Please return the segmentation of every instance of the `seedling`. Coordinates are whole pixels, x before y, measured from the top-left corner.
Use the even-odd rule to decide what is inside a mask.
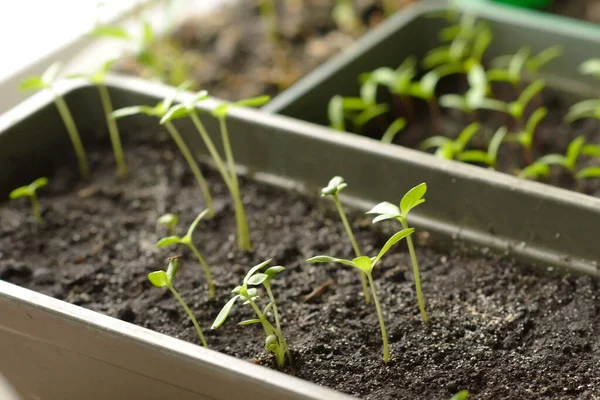
[[[545,85],[544,80],[538,79],[527,86],[515,101],[507,103],[497,100],[492,103],[493,107],[492,109],[504,112],[512,116],[519,125],[522,125],[523,116],[531,100],[544,89]]]
[[[38,224],[42,222],[41,212],[39,202],[36,191],[41,188],[48,184],[48,178],[42,177],[33,181],[31,184],[14,189],[9,195],[10,199],[16,199],[24,197],[29,197],[31,204],[32,213],[35,221]]]
[[[156,246],[160,248],[176,244],[182,244],[188,247],[192,252],[199,262],[203,270],[207,280],[210,299],[214,299],[215,295],[214,282],[213,284],[212,274],[209,266],[200,252],[193,243],[192,236],[196,228],[202,219],[208,214],[208,210],[204,210],[197,216],[188,229],[187,233],[182,237],[175,235],[168,236],[161,239],[157,242]]]
[[[469,392],[466,390],[462,390],[458,392],[451,397],[450,400],[467,400],[469,396]]]
[[[332,10],[332,18],[341,31],[350,33],[355,32],[360,28],[361,24],[360,19],[357,14],[353,4],[351,0],[336,0],[335,6]]]
[[[458,155],[462,153],[464,149],[474,136],[480,129],[480,123],[472,123],[463,129],[463,130],[455,140],[442,136],[433,136],[423,141],[420,146],[423,151],[432,148],[437,148],[435,155],[440,158],[447,159],[455,159]]]
[[[538,162],[534,162],[522,170],[518,173],[518,177],[525,179],[536,179],[549,177],[548,176],[550,172],[550,168],[548,164]]]
[[[456,157],[457,160],[465,162],[471,162],[484,164],[494,169],[497,167],[497,154],[501,144],[502,144],[507,133],[507,129],[504,127],[500,127],[495,133],[489,143],[487,151],[475,150],[469,150],[460,152]]]
[[[161,225],[166,227],[167,228],[170,235],[173,236],[176,234],[176,227],[178,223],[178,217],[174,214],[168,213],[163,215],[159,218],[157,222]]]
[[[79,170],[82,177],[89,178],[89,167],[86,154],[80,136],[66,102],[60,94],[54,90],[54,83],[61,66],[60,62],[56,62],[49,67],[41,76],[36,76],[28,78],[20,83],[21,90],[49,90],[53,96],[55,104],[66,128],[77,158]]]
[[[389,109],[388,104],[378,104],[365,102],[362,98],[354,97],[344,97],[337,95],[330,100],[328,108],[328,114],[330,121],[330,126],[334,129],[341,131],[346,131],[346,120],[349,119],[352,123],[355,132],[359,133],[367,123],[377,117],[386,113]]]
[[[415,207],[425,202],[424,196],[427,190],[427,183],[421,183],[408,191],[403,197],[400,202],[400,208],[388,202],[383,202],[378,204],[366,213],[378,215],[373,219],[373,223],[391,219],[395,219],[400,222],[406,232],[409,228],[407,218],[410,211]],[[407,242],[411,259],[418,303],[421,316],[423,322],[428,323],[429,319],[425,307],[424,298],[422,293],[419,268],[413,243],[412,238],[407,235]],[[410,228],[412,233],[415,228]]]
[[[527,122],[525,128],[520,132],[508,134],[506,138],[507,141],[511,141],[518,142],[524,149],[526,161],[530,164],[533,162],[533,154],[532,150],[535,132],[540,122],[547,114],[547,108],[542,107],[534,111]]]
[[[600,145],[586,144],[584,136],[579,136],[572,140],[568,147],[565,155],[559,154],[549,154],[537,159],[536,164],[541,164],[549,166],[554,165],[562,166],[576,178],[588,178],[600,176],[597,172],[598,167],[584,168],[578,171],[577,168],[577,161],[581,155],[586,155],[594,157],[600,157]]]
[[[331,196],[335,204],[355,254],[355,257],[361,257],[362,255],[357,242],[338,195],[347,185],[341,176],[335,176],[329,181],[328,185],[321,190],[321,197]],[[364,297],[367,304],[370,303],[370,298],[368,288],[367,277],[364,273],[359,272]]]
[[[391,123],[388,127],[382,136],[380,140],[384,143],[392,143],[397,134],[405,128],[406,124],[406,120],[403,118],[398,118]]]
[[[109,93],[105,83],[106,74],[107,74],[114,64],[115,60],[107,60],[98,71],[89,75],[78,74],[68,76],[72,79],[77,78],[84,78],[96,85],[99,93],[104,111],[115,159],[117,166],[117,173],[122,178],[126,177],[127,173],[127,169],[125,161],[119,133],[115,119],[110,116],[113,111],[113,108]]]
[[[210,216],[214,215],[213,201],[207,184],[199,167],[190,150],[174,125],[167,121],[163,123],[171,137],[178,147],[188,164],[202,192],[204,200]],[[169,96],[164,100],[158,103],[154,107],[148,106],[132,106],[119,109],[112,112],[111,116],[116,119],[139,114],[151,116],[161,119],[165,116],[170,109],[174,99],[178,92],[187,86],[187,83],[181,85]]]
[[[590,59],[584,62],[579,66],[579,70],[582,74],[587,75],[591,75],[598,79],[600,79],[600,59],[596,58],[597,59]]]
[[[334,262],[356,268],[367,276],[372,296],[376,309],[380,327],[383,344],[383,360],[386,364],[389,360],[389,349],[385,323],[381,306],[379,300],[375,283],[372,274],[374,268],[379,261],[391,248],[394,245],[404,238],[409,238],[414,231],[414,228],[400,230],[390,238],[381,249],[376,257],[361,256],[357,257],[352,260],[341,259],[322,255],[310,258],[307,261],[311,263],[327,263]]]
[[[494,81],[507,82],[516,87],[522,86],[522,71],[525,67],[527,61],[531,52],[530,47],[524,46],[519,49],[510,59],[506,68],[494,68],[487,71],[487,76],[489,81]]]
[[[192,312],[178,292],[176,290],[173,284],[180,266],[179,256],[177,256],[168,258],[169,263],[166,271],[160,270],[149,273],[148,276],[149,281],[156,287],[160,288],[167,287],[181,305],[192,322],[201,341],[204,347],[208,349],[208,345],[201,329],[197,321]]]
[[[260,271],[269,264],[271,260],[269,259],[251,268],[244,278],[241,286],[238,286],[231,292],[235,294],[225,305],[216,318],[211,328],[214,329],[218,328],[225,322],[237,300],[241,300],[243,305],[250,305],[254,311],[257,318],[240,322],[239,325],[248,325],[258,323],[262,325],[266,337],[265,342],[265,346],[267,350],[275,355],[278,367],[281,368],[284,366],[286,357],[291,365],[292,361],[291,354],[280,325],[280,318],[272,291],[271,286],[271,279],[286,268],[279,266],[270,267],[263,272]],[[256,286],[262,285],[266,291],[270,302],[261,310],[255,302],[259,297]],[[275,326],[268,320],[267,316],[268,312],[272,312],[275,322]]]
[[[573,105],[565,117],[565,121],[568,123],[571,123],[577,120],[585,118],[595,118],[600,120],[600,99],[591,99],[579,102]]]
[[[531,56],[531,51],[529,47],[525,46],[518,50],[514,55],[502,55],[492,60],[492,65],[494,68],[489,72],[496,70],[505,68],[505,72],[498,75],[499,80],[507,81],[513,84],[521,82],[523,70],[535,75],[539,74],[540,70],[551,61],[562,55],[562,50],[561,46],[554,46],[541,51],[537,54]],[[496,75],[495,71],[492,75]],[[509,79],[502,79],[503,77]]]

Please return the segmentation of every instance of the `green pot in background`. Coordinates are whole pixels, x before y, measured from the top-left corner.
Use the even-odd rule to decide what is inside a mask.
[[[499,3],[511,5],[524,8],[534,8],[538,9],[550,7],[552,0],[491,0],[497,3]]]

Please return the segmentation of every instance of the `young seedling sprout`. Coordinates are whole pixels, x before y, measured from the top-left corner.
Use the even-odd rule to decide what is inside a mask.
[[[569,111],[565,117],[565,121],[568,123],[572,123],[577,120],[585,118],[594,118],[600,120],[600,99],[589,99],[577,103],[572,106]]]
[[[480,129],[480,123],[472,123],[463,129],[463,130],[455,140],[442,136],[434,136],[424,140],[420,145],[420,149],[425,150],[432,148],[437,148],[435,155],[440,158],[447,159],[455,159],[458,155],[462,153],[464,149],[474,136]]]
[[[196,228],[202,219],[208,214],[208,210],[204,210],[197,216],[188,229],[187,233],[182,237],[175,235],[168,236],[161,239],[157,242],[156,246],[160,248],[176,244],[182,244],[188,247],[192,252],[199,262],[203,270],[207,280],[209,291],[209,295],[210,299],[215,299],[215,294],[214,283],[212,278],[212,274],[208,264],[201,253],[193,243],[192,236]]]
[[[68,107],[65,101],[61,95],[53,89],[54,83],[61,66],[58,62],[53,64],[40,76],[36,76],[28,78],[21,82],[20,87],[23,90],[42,90],[47,89],[52,93],[55,104],[64,123],[75,152],[80,173],[83,178],[89,178],[89,167],[86,154],[78,131]]]
[[[410,211],[415,207],[425,202],[424,196],[427,190],[427,183],[421,183],[408,191],[403,197],[400,202],[400,208],[388,202],[383,202],[378,204],[366,213],[369,214],[378,214],[373,220],[374,223],[390,219],[395,219],[400,222],[405,231],[409,229],[407,217]],[[428,323],[429,319],[426,311],[424,299],[421,287],[419,267],[411,236],[407,236],[407,242],[411,259],[418,304],[423,323]]]
[[[356,32],[360,28],[361,24],[360,19],[357,14],[353,4],[352,0],[336,0],[334,8],[332,10],[332,18],[341,31],[349,33]]]
[[[579,70],[582,74],[594,76],[595,78],[600,79],[600,59],[595,58],[597,59],[591,59],[587,60],[584,62],[579,66]]]
[[[533,98],[537,95],[544,89],[545,85],[544,80],[538,79],[527,86],[515,101],[507,103],[497,100],[494,101],[492,109],[506,113],[513,117],[516,123],[520,126],[522,126],[523,118],[527,107]]]
[[[523,148],[526,162],[529,164],[533,163],[533,145],[535,132],[540,122],[547,114],[547,108],[541,107],[534,111],[527,122],[525,128],[520,132],[508,134],[505,140],[509,141],[518,142]]]
[[[24,197],[29,197],[31,204],[32,212],[35,222],[39,224],[42,222],[41,212],[39,202],[36,191],[41,188],[48,184],[48,178],[42,177],[35,180],[28,185],[17,188],[12,191],[9,195],[10,199],[16,199]]]
[[[343,207],[339,198],[339,194],[347,185],[341,176],[335,176],[329,181],[328,185],[321,190],[321,197],[330,196],[334,202],[347,234],[355,254],[355,257],[361,257],[362,255],[351,226],[348,220]],[[359,271],[360,278],[364,297],[367,304],[370,303],[370,299],[367,280],[367,276],[363,273]]]
[[[117,173],[122,178],[126,177],[127,173],[127,169],[124,157],[123,149],[121,143],[119,131],[115,120],[111,115],[113,111],[113,108],[108,89],[105,84],[106,75],[112,67],[116,60],[107,60],[99,70],[89,75],[78,74],[69,76],[70,79],[83,78],[88,80],[97,86],[104,111],[110,138],[117,167]]]
[[[531,52],[530,47],[524,46],[518,50],[515,54],[511,56],[505,69],[499,67],[488,70],[487,75],[489,81],[507,82],[519,89],[522,85],[522,73]],[[494,61],[498,64],[503,63],[504,59],[495,59]]]
[[[496,80],[509,82],[514,85],[519,85],[522,79],[522,74],[523,70],[535,76],[539,75],[540,70],[551,61],[562,55],[562,48],[559,46],[554,46],[543,50],[533,56],[529,47],[525,46],[518,50],[515,54],[509,55],[504,55],[497,57],[492,60],[492,69],[488,71],[491,75],[489,80]]]
[[[578,136],[570,142],[570,143],[565,154],[548,154],[538,159],[534,164],[541,165],[545,165],[549,166],[553,165],[557,165],[561,166],[578,179],[587,178],[600,177],[600,168],[596,167],[590,167],[577,170],[577,162],[581,155],[585,155],[595,157],[600,157],[600,145],[586,144],[585,136]]]
[[[225,162],[217,150],[212,140],[200,118],[196,106],[199,102],[208,98],[208,93],[205,91],[200,91],[189,101],[184,104],[173,105],[162,118],[160,124],[166,124],[175,119],[189,117],[192,121],[198,133],[205,144],[233,199],[237,229],[238,245],[240,249],[250,251],[252,247],[246,215],[241,196],[237,174],[235,170],[235,163],[229,137],[226,120],[230,104],[224,103],[220,105],[214,110],[213,114],[219,121],[222,145],[225,153]],[[269,96],[261,96],[257,97],[241,100],[232,104],[234,106],[259,106],[264,104],[270,100]]]
[[[471,162],[484,164],[494,169],[497,167],[497,155],[501,144],[502,144],[507,133],[507,129],[504,127],[500,127],[495,133],[489,143],[487,151],[475,150],[471,150],[463,151],[457,154],[456,159],[465,162]]]
[[[414,228],[400,230],[390,238],[381,249],[376,257],[361,256],[357,257],[352,260],[341,259],[322,255],[310,258],[307,261],[311,263],[328,263],[333,262],[356,268],[367,276],[371,290],[371,294],[375,305],[379,322],[383,344],[383,360],[386,364],[389,360],[389,350],[387,334],[382,309],[380,304],[374,279],[372,274],[374,268],[379,261],[390,249],[394,245],[404,238],[409,238],[414,231]]]
[[[257,323],[261,324],[266,335],[265,344],[266,349],[275,355],[278,367],[281,368],[284,366],[286,357],[291,365],[292,361],[291,354],[280,324],[280,318],[275,300],[271,287],[271,279],[286,268],[279,266],[270,267],[263,272],[260,271],[267,266],[271,260],[269,259],[251,268],[244,278],[241,286],[238,286],[231,292],[235,294],[224,306],[216,318],[211,328],[214,329],[218,328],[225,322],[237,300],[241,300],[243,305],[250,305],[254,311],[257,318],[243,321],[238,325],[248,325]],[[269,303],[261,310],[255,302],[259,297],[256,286],[262,285],[267,293]],[[271,311],[275,322],[275,326],[268,320],[267,315]]]
[[[172,123],[167,121],[163,123],[171,137],[176,144],[188,164],[201,190],[210,217],[214,216],[214,210],[212,197],[210,191],[202,173],[192,153],[176,128]],[[169,96],[165,100],[158,103],[153,107],[149,106],[132,106],[123,108],[116,110],[111,113],[112,117],[116,119],[139,114],[151,116],[161,119],[166,115],[170,108],[177,93],[189,84],[186,83],[181,85]]]
[[[353,129],[356,133],[360,133],[366,124],[372,120],[384,114],[389,110],[389,106],[386,104],[369,103],[358,97],[344,97],[337,95],[330,100],[328,107],[328,115],[330,122],[330,127],[339,131],[346,131],[346,119],[352,122]],[[391,136],[392,140],[394,135],[388,134],[386,141]]]
[[[167,228],[170,236],[172,236],[176,235],[176,227],[178,223],[178,217],[174,214],[168,213],[163,215],[159,218],[157,222],[161,225]]]
[[[166,271],[160,270],[149,273],[148,278],[152,285],[159,288],[167,287],[181,305],[192,322],[201,341],[204,347],[208,349],[208,345],[201,329],[197,321],[192,312],[178,292],[176,290],[173,284],[180,266],[179,256],[178,256],[168,258],[169,263]]]

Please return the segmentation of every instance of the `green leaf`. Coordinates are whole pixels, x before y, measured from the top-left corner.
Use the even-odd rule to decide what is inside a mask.
[[[270,96],[266,95],[262,95],[260,96],[254,97],[240,100],[233,103],[234,106],[241,107],[259,107],[269,102],[270,100]]]
[[[513,57],[510,62],[508,68],[509,75],[512,77],[512,83],[521,81],[521,72],[531,52],[530,48],[527,46],[522,46]]]
[[[400,207],[402,215],[406,218],[409,212],[415,207],[425,202],[424,196],[427,190],[427,186],[425,181],[409,190],[403,197],[400,203]]]
[[[525,109],[531,100],[539,93],[544,89],[545,85],[544,80],[538,79],[527,86],[523,91],[519,97],[516,102],[524,109]]]
[[[258,271],[270,263],[272,259],[269,259],[265,261],[252,267],[246,275],[243,281],[244,285],[246,285],[251,277]]]
[[[180,263],[179,259],[179,255],[175,257],[170,257],[168,267],[166,272],[167,278],[169,282],[173,282],[174,281],[179,270]]]
[[[451,400],[467,400],[469,396],[469,392],[466,390],[462,390],[457,393],[453,395],[450,399]]]
[[[30,77],[20,82],[19,88],[22,90],[40,90],[45,89],[49,87],[42,79],[41,77]]]
[[[189,89],[189,88],[193,86],[194,82],[190,80],[187,80],[177,86],[163,101],[159,103],[162,106],[156,108],[161,108],[164,110],[162,114],[166,113],[168,109],[170,109],[178,94]]]
[[[388,127],[382,136],[381,141],[385,143],[391,143],[399,132],[405,128],[406,124],[406,119],[402,118],[398,118],[393,122]]]
[[[543,50],[536,55],[532,57],[526,61],[525,68],[530,72],[537,73],[544,66],[554,59],[562,55],[562,50],[561,46],[557,45]]]
[[[158,288],[164,287],[169,285],[169,283],[166,272],[161,270],[159,271],[155,271],[148,274],[148,278],[151,283],[156,287],[160,287]]]
[[[89,35],[93,37],[102,38],[111,38],[127,40],[131,38],[126,30],[118,26],[104,25],[97,25],[90,31]]]
[[[189,111],[187,107],[181,104],[179,104],[170,108],[163,116],[160,120],[160,124],[162,125],[168,122],[170,122],[176,119],[184,118],[189,116]]]
[[[157,222],[162,225],[165,226],[171,227],[172,226],[176,226],[178,222],[178,218],[177,215],[171,213],[167,213],[158,218]]]
[[[47,186],[49,182],[47,178],[45,177],[40,177],[33,181],[33,182],[28,186],[34,190]]]
[[[261,323],[261,320],[259,319],[251,319],[249,320],[245,320],[238,323],[238,325],[249,325],[259,323]]]
[[[491,162],[490,165],[495,167],[497,160],[497,155],[500,147],[504,140],[506,135],[507,135],[508,131],[506,127],[502,126],[495,132],[489,144],[487,154]]]
[[[485,93],[487,91],[488,83],[486,73],[483,67],[479,64],[474,64],[470,69],[467,74],[467,79],[471,88],[478,88],[476,89]]]
[[[374,267],[377,263],[390,249],[393,246],[401,240],[407,237],[412,234],[416,230],[413,228],[408,228],[400,231],[396,233],[387,241],[373,261],[372,264]]]
[[[268,268],[265,272],[265,274],[270,275],[268,276],[272,277],[276,275],[285,270],[285,267],[281,266],[275,266]]]
[[[455,94],[447,94],[443,95],[439,98],[439,102],[442,107],[456,109],[468,112],[469,111],[469,107],[463,96]]]
[[[509,106],[504,102],[499,100],[487,98],[482,98],[478,104],[473,106],[472,108],[485,109],[495,111],[504,112],[504,113],[508,112]]]
[[[346,131],[345,122],[344,109],[343,105],[344,101],[343,96],[337,95],[331,98],[328,105],[328,116],[331,128],[340,131]]]
[[[217,118],[223,119],[227,117],[229,109],[230,104],[228,103],[224,103],[219,105],[213,110],[212,115],[216,117]]]
[[[186,101],[186,106],[189,110],[194,109],[197,103],[201,101],[206,100],[209,96],[208,92],[205,90],[200,90],[199,92],[195,94],[193,98],[187,102]]]
[[[401,215],[399,207],[389,202],[381,202],[365,213],[368,214],[373,214],[390,215],[394,217],[400,217]]]
[[[488,165],[493,165],[493,160],[489,157],[487,153],[479,150],[469,150],[467,151],[463,151],[456,155],[456,159],[459,161],[473,163],[482,163]]]
[[[253,286],[262,284],[263,282],[269,278],[269,277],[270,276],[265,273],[256,273],[250,277],[247,282],[247,285],[253,285]]]
[[[486,28],[481,31],[476,37],[472,47],[471,58],[479,63],[481,63],[483,56],[485,52],[489,46],[493,38],[491,30]]]
[[[220,327],[225,321],[229,315],[233,306],[235,302],[240,296],[241,295],[236,295],[228,301],[219,313],[216,318],[211,327],[211,329],[215,329]]]
[[[354,117],[354,122],[357,126],[361,127],[363,126],[373,119],[389,111],[389,106],[386,104],[377,104],[370,107],[363,111],[355,118]]]
[[[521,171],[518,176],[525,179],[530,178],[536,179],[540,177],[546,177],[550,174],[550,169],[548,165],[538,160],[535,163],[528,166]]]
[[[29,186],[23,186],[13,190],[9,195],[10,199],[17,199],[17,198],[33,196],[34,192]]]
[[[451,60],[450,53],[450,46],[443,46],[429,51],[423,59],[422,61],[422,65],[425,69],[429,70],[434,68],[437,66],[442,65],[447,63]]]
[[[513,83],[512,81],[512,77],[509,73],[508,70],[504,69],[497,68],[495,69],[491,69],[487,71],[487,79],[492,82],[506,82]]]
[[[513,55],[502,55],[494,58],[491,62],[491,66],[495,69],[506,69],[510,63],[512,59]]]
[[[339,263],[353,267],[354,267],[354,265],[351,260],[340,259],[332,257],[320,255],[321,256],[316,256],[308,259],[307,262],[312,263]]]
[[[363,256],[355,258],[352,261],[355,267],[362,271],[364,273],[368,275],[371,275],[373,267],[374,266],[371,259],[367,256]]]
[[[525,128],[525,132],[532,137],[533,137],[535,131],[537,127],[540,122],[547,114],[547,110],[545,107],[541,107],[539,108],[533,112],[528,121]]]
[[[592,178],[600,178],[600,167],[595,166],[597,167],[590,167],[581,169],[576,175],[576,177],[581,179]]]
[[[376,103],[376,96],[378,87],[378,83],[373,79],[368,79],[361,85],[360,90],[361,99],[366,103],[364,104],[373,105]],[[343,102],[341,104],[343,107]]]
[[[160,239],[157,243],[155,247],[160,248],[168,246],[175,244],[179,244],[182,242],[182,238],[178,236],[171,236]]]
[[[586,140],[584,136],[579,136],[571,141],[567,149],[566,156],[566,167],[570,170],[574,170],[576,162],[581,152],[581,150]]]
[[[343,100],[343,109],[347,111],[361,111],[368,107],[368,104],[365,103],[362,98],[358,97],[344,97]]]
[[[153,115],[154,109],[153,107],[145,106],[132,106],[126,107],[112,111],[111,115],[114,119],[118,119],[123,117],[136,115],[139,114],[149,115]]]
[[[449,138],[441,136],[434,136],[427,139],[426,139],[419,144],[419,148],[422,150],[426,150],[432,148],[438,148],[446,145],[452,141]]]
[[[567,164],[567,160],[565,156],[558,154],[550,154],[542,157],[537,160],[536,163],[539,163],[549,165],[558,165],[565,166],[565,168]]]
[[[454,151],[459,152],[463,150],[471,140],[476,133],[480,131],[481,125],[478,123],[471,123],[461,131],[457,138],[454,141]]]
[[[582,74],[587,75],[593,75],[599,78],[600,78],[600,59],[596,58],[597,59],[591,59],[587,60],[584,62],[579,66],[579,70]]]
[[[321,189],[321,197],[329,196],[329,195],[333,196],[338,194],[342,190],[347,187],[343,177],[339,176],[334,176],[329,182],[327,186]]]
[[[584,118],[598,118],[600,115],[600,99],[589,99],[577,103],[570,107],[569,111],[565,117],[565,121],[568,123],[572,123],[576,120]]]
[[[55,80],[62,66],[62,65],[58,60],[45,70],[41,77],[42,81],[48,86],[50,86]]]
[[[581,152],[583,154],[594,157],[600,157],[600,145],[591,144],[587,144],[582,147]]]

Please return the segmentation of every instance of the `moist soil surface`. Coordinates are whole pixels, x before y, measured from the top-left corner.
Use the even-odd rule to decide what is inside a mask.
[[[100,148],[90,152],[94,179],[87,183],[77,182],[76,169],[59,171],[50,179],[50,185],[40,191],[44,222],[39,227],[30,222],[28,201],[14,201],[0,206],[0,279],[199,345],[193,326],[169,291],[150,286],[146,274],[167,265],[166,257],[182,254],[182,267],[175,285],[196,315],[212,349],[273,368],[273,358],[265,352],[263,331],[258,325],[238,326],[237,322],[254,317],[248,309],[238,306],[219,330],[208,329],[249,268],[268,258],[288,268],[272,282],[284,330],[296,361],[288,373],[366,399],[446,399],[459,390],[468,389],[476,399],[594,398],[600,391],[600,316],[599,287],[590,277],[552,276],[541,273],[550,267],[535,269],[504,256],[493,256],[484,249],[471,256],[457,248],[453,253],[438,252],[425,231],[416,236],[424,291],[431,322],[424,327],[418,313],[408,252],[404,242],[392,249],[376,269],[375,276],[389,334],[391,360],[386,366],[382,361],[382,344],[374,306],[365,304],[356,272],[345,267],[304,262],[318,253],[351,259],[352,251],[331,201],[240,179],[255,248],[252,254],[236,250],[234,212],[224,184],[215,172],[205,169],[214,197],[218,215],[200,225],[193,239],[213,269],[217,292],[216,301],[208,300],[206,281],[198,264],[184,248],[155,249],[156,241],[167,234],[155,221],[167,211],[180,215],[180,234],[203,208],[200,192],[181,157],[167,144],[148,137],[128,139],[127,159],[131,177],[124,181],[116,178],[111,150]],[[399,227],[391,222],[373,226],[360,210],[349,210],[349,217],[364,253],[373,255]]]

